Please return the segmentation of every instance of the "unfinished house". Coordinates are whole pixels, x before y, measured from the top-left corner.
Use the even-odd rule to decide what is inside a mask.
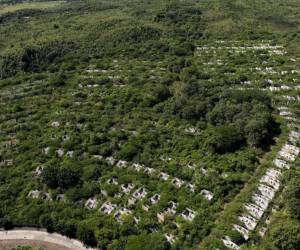
[[[57,121],[55,121],[51,123],[51,126],[54,128],[58,128],[60,125],[61,124]]]
[[[221,239],[224,245],[228,248],[236,250],[239,250],[240,248],[238,245],[233,242],[229,236],[225,236],[225,237]]]
[[[175,177],[175,178],[172,179],[172,185],[176,187],[177,188],[183,187],[182,186],[185,182],[184,181],[180,179]]]
[[[126,193],[124,194],[129,194],[134,187],[134,184],[132,183],[125,183],[127,184],[122,184],[121,187],[121,192]]]
[[[127,166],[127,161],[119,160],[116,165],[118,168],[126,168]]]
[[[254,230],[258,222],[255,218],[249,215],[244,214],[244,215],[238,217],[238,218],[244,225],[248,230]]]
[[[114,209],[116,209],[117,206],[116,205],[109,202],[105,202],[100,208],[99,211],[104,214],[108,215],[111,214]]]
[[[167,173],[161,172],[160,171],[159,178],[165,181],[167,181],[169,179],[169,175]]]
[[[280,186],[280,182],[275,178],[271,177],[267,175],[264,175],[260,180],[261,184],[262,183],[268,184],[270,187],[274,188],[275,192],[276,191],[278,190]]]
[[[258,186],[258,190],[262,193],[261,194],[266,197],[270,200],[273,199],[273,198],[275,194],[275,190],[265,185],[261,184]]]
[[[143,199],[147,194],[147,190],[144,188],[142,187],[138,189],[133,193],[133,197],[136,199]]]
[[[269,199],[263,196],[256,193],[252,196],[252,198],[253,202],[264,210],[268,207],[269,203]]]
[[[132,214],[131,210],[130,210],[126,208],[123,207],[121,208],[116,212],[115,211],[114,217],[117,221],[121,222],[122,218],[124,218],[124,217],[129,215]]]
[[[90,198],[86,201],[85,206],[85,207],[89,209],[93,209],[97,206],[97,202],[96,198],[92,197],[94,198]]]
[[[168,233],[164,234],[164,235],[167,241],[171,244],[173,244],[175,242],[175,238],[174,235],[170,234],[171,233]]]
[[[64,154],[64,150],[63,149],[59,149],[55,151],[55,152],[58,157],[62,157]]]
[[[36,199],[40,197],[41,193],[41,191],[37,190],[32,190],[28,193],[27,197],[29,198]]]
[[[235,224],[233,224],[233,229],[240,233],[246,241],[247,240],[249,239],[249,230],[239,225]]]
[[[252,216],[256,218],[256,219],[260,219],[262,216],[264,212],[264,210],[260,207],[256,205],[251,203],[248,203],[244,205],[245,210]]]
[[[145,167],[142,165],[137,163],[133,163],[135,164],[132,164],[132,168],[136,171],[139,172]]]
[[[44,168],[44,166],[38,166],[35,171],[35,175],[38,177],[40,177],[42,175]]]
[[[155,171],[155,169],[147,167],[144,169],[144,173],[148,175],[152,175]]]
[[[277,167],[281,169],[290,169],[290,165],[283,160],[279,159],[274,159],[273,162],[273,164]]]
[[[158,194],[154,194],[156,195],[153,195],[150,199],[151,204],[153,205],[157,203],[158,203],[158,202],[160,199],[160,195]]]
[[[200,191],[200,194],[204,196],[208,201],[209,199],[209,201],[213,199],[213,193],[207,190],[204,189]]]
[[[116,161],[114,157],[107,157],[106,160],[107,161],[109,165],[114,165]]]
[[[188,208],[186,208],[181,214],[181,215],[183,218],[184,219],[188,221],[192,221],[195,217],[196,216],[196,212]]]
[[[115,177],[113,177],[111,178],[106,181],[107,184],[112,185],[118,185],[117,178]]]

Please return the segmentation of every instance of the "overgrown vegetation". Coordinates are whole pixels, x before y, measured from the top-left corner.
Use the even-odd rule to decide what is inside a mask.
[[[225,224],[215,225],[224,210],[256,172],[260,161],[273,145],[282,131],[273,103],[272,95],[260,89],[272,86],[266,79],[267,67],[279,72],[291,69],[291,62],[286,54],[272,53],[263,45],[283,44],[288,48],[296,48],[299,41],[299,5],[297,0],[279,1],[246,0],[224,1],[161,1],[132,0],[69,1],[41,8],[25,8],[23,2],[0,1],[0,137],[2,142],[0,152],[0,227],[27,226],[42,227],[82,241],[87,245],[104,249],[198,249],[200,242],[208,250],[221,247],[210,235],[215,228],[224,230]],[[286,214],[275,219],[274,226],[263,242],[257,238],[253,241],[268,249],[293,250],[299,246],[299,184],[295,178],[289,185],[285,209],[289,215],[287,224],[281,223]],[[176,211],[159,221],[158,214],[167,209],[171,201],[177,203]],[[281,82],[293,83],[300,78],[298,74],[280,75]],[[108,216],[98,210],[107,202],[116,206]],[[145,187],[147,194],[131,203],[134,191]],[[187,208],[196,213],[192,220],[187,220],[181,215]],[[131,211],[126,215],[114,216],[121,207]],[[126,193],[121,186],[133,183],[135,188]],[[173,235],[177,240],[172,244],[167,241],[165,233]],[[158,203],[151,203],[151,197],[160,194]],[[251,47],[241,54],[234,48]],[[97,201],[92,208],[87,205],[87,201]],[[207,191],[214,196],[209,200],[203,191]],[[250,81],[254,87],[242,90]],[[267,80],[279,81],[278,74]],[[6,8],[14,8],[9,13]],[[162,173],[167,174],[165,181]],[[174,180],[184,183],[179,185]]]

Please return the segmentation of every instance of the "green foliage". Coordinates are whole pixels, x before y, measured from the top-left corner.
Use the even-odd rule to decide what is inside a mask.
[[[300,226],[299,222],[292,220],[286,220],[282,221],[278,221],[277,224],[273,225],[269,233],[269,236],[270,240],[278,250],[296,250],[300,249]]]
[[[156,233],[152,233],[154,234],[145,235],[147,234],[142,234],[138,236],[130,236],[127,241],[125,248],[125,250],[145,249],[146,250],[166,250],[170,248],[164,238],[160,235]]]

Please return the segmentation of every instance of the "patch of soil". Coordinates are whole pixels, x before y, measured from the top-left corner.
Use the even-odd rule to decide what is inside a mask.
[[[24,246],[39,247],[43,249],[44,250],[77,250],[75,249],[71,249],[57,244],[46,242],[35,240],[0,240],[0,250],[9,250],[14,247],[20,246]]]

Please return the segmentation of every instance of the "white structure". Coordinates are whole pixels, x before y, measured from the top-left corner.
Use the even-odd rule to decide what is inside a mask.
[[[167,181],[169,177],[169,175],[163,172],[162,171],[159,175],[159,179],[160,178],[165,181]]]
[[[241,233],[243,237],[246,241],[247,240],[249,239],[249,230],[248,230],[245,228],[239,225],[235,224],[233,225],[233,229],[240,233],[240,235]]]
[[[160,201],[160,195],[158,194],[154,194],[156,195],[153,195],[150,199],[151,204],[155,204],[158,203],[159,199]]]
[[[213,199],[213,193],[207,190],[204,189],[200,191],[200,194],[204,196],[208,201],[209,199],[209,201]]]
[[[134,184],[130,183],[125,183],[127,184],[122,184],[121,187],[122,192],[126,194],[130,193],[133,188],[134,188]]]
[[[253,200],[255,204],[262,208],[262,210],[264,210],[268,207],[269,201],[269,199],[261,195],[255,193],[252,197]]]
[[[132,164],[132,168],[136,171],[139,172],[145,167],[142,165],[137,163],[133,163],[135,164]]]
[[[167,241],[171,244],[173,244],[175,241],[175,239],[173,235],[169,233],[168,233],[164,234],[164,235]]]
[[[124,216],[127,216],[133,213],[128,209],[123,207],[121,208],[114,214],[114,218],[120,222]]]
[[[110,185],[118,185],[117,178],[113,177],[109,179],[108,179],[106,183]]]
[[[144,169],[144,172],[148,175],[150,175],[154,173],[155,169],[147,167]]]
[[[188,208],[186,208],[181,214],[181,215],[184,219],[188,221],[192,221],[196,215],[196,212]]]
[[[97,202],[96,198],[92,197],[94,198],[90,198],[86,201],[85,206],[86,207],[89,209],[93,209],[97,206]]]
[[[257,219],[260,219],[262,216],[264,212],[264,210],[260,207],[256,205],[251,203],[248,203],[244,205],[245,208],[249,214]]]
[[[104,214],[108,215],[112,213],[113,210],[117,207],[116,205],[109,202],[105,202],[100,208],[99,211]]]
[[[283,160],[278,159],[274,159],[273,164],[277,167],[281,169],[290,169],[290,165]]]
[[[253,217],[249,215],[244,214],[244,215],[238,217],[238,218],[245,226],[248,230],[254,230],[257,224],[257,220]]]
[[[137,199],[143,199],[147,194],[147,190],[144,188],[142,187],[138,189],[133,193],[133,197]]]
[[[258,190],[262,193],[261,194],[266,197],[270,200],[273,199],[273,198],[275,194],[275,190],[270,187],[266,186],[268,185],[261,184],[258,186]]]
[[[37,190],[32,190],[28,193],[27,197],[30,198],[36,199],[40,197],[41,193],[41,191]]]
[[[38,177],[42,175],[44,168],[44,166],[38,166],[35,171],[36,176]]]
[[[190,183],[189,182],[186,186],[187,190],[188,188],[190,192],[194,193],[195,191],[195,185]]]
[[[241,248],[231,240],[229,236],[225,236],[225,237],[221,239],[224,245],[229,248],[231,249],[238,250]]]
[[[114,165],[114,164],[116,161],[114,157],[107,157],[106,160],[110,165]]]
[[[57,121],[55,121],[51,123],[51,126],[55,128],[58,128],[60,125],[61,124]]]
[[[119,160],[116,165],[118,168],[126,168],[127,166],[127,161]]]
[[[185,182],[184,181],[180,179],[175,177],[175,178],[172,179],[172,183],[175,187],[180,188]]]

